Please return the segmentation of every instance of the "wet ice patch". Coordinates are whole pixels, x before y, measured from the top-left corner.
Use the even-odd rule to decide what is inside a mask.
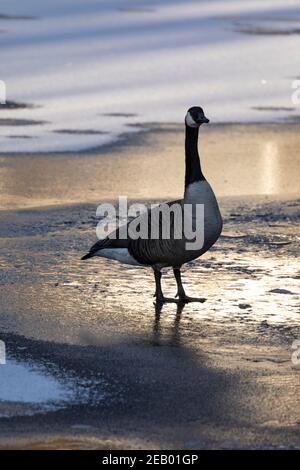
[[[21,109],[32,109],[37,107],[37,105],[30,104],[26,103],[11,101],[7,101],[4,103],[0,103],[0,109],[12,110]]]
[[[4,14],[0,14],[0,20],[31,20],[38,19],[34,16],[22,15],[14,15]]]
[[[59,129],[52,132],[63,134],[88,135],[98,135],[107,134],[107,132],[99,130],[89,129]]]
[[[48,122],[47,121],[26,119],[22,119],[4,118],[0,118],[0,126],[28,126],[45,124]]]
[[[251,109],[259,111],[269,111],[271,112],[276,111],[280,112],[281,111],[293,111],[297,108],[292,107],[280,106],[253,106]]]
[[[120,7],[117,9],[123,13],[154,13],[155,11],[156,10],[152,8],[132,7]]]
[[[22,135],[11,135],[7,136],[7,138],[20,139],[29,139],[33,137],[34,136]]]
[[[112,112],[110,113],[102,113],[103,116],[112,117],[136,117],[139,116],[135,113],[131,113],[117,112]]]
[[[277,36],[296,35],[300,34],[300,24],[299,20],[291,18],[287,19],[270,18],[266,19],[259,19],[255,18],[254,20],[250,21],[249,20],[236,22],[235,27],[235,31],[246,34],[257,35],[273,35]]]
[[[293,295],[296,294],[296,293],[289,290],[280,288],[275,288],[277,289],[273,289],[268,292],[280,294],[291,294]]]

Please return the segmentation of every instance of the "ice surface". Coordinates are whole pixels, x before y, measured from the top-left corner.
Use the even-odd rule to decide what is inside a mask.
[[[187,107],[198,104],[203,105],[212,122],[253,121],[270,121],[297,116],[297,107],[291,102],[292,82],[298,75],[300,38],[299,33],[300,4],[294,0],[194,1],[147,0],[126,2],[119,0],[49,0],[42,2],[35,0],[5,0],[1,2],[0,15],[1,79],[7,83],[7,100],[37,105],[31,108],[2,109],[0,116],[1,152],[78,150],[100,145],[115,139],[122,132],[135,129],[127,124],[159,122],[182,122]],[[29,119],[38,123],[20,127],[5,123],[1,119]],[[73,131],[100,131],[105,133],[75,133],[57,132],[65,129]]]

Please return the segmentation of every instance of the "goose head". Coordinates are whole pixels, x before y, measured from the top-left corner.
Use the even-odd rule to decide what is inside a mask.
[[[203,109],[200,107],[195,106],[188,109],[185,119],[185,122],[187,126],[195,128],[199,127],[204,123],[209,123],[209,119],[205,116]]]

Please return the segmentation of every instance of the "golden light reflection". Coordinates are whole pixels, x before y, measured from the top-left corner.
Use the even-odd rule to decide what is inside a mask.
[[[0,209],[31,207],[73,203],[99,203],[105,200],[115,200],[121,195],[125,195],[134,200],[143,200],[170,199],[182,196],[184,177],[184,126],[168,124],[155,129],[129,141],[114,147],[89,153],[56,155],[34,155],[2,156],[0,163]],[[299,171],[300,159],[300,133],[295,131],[295,127],[286,126],[284,132],[278,132],[281,128],[277,125],[229,125],[213,126],[204,129],[199,140],[199,147],[203,171],[218,197],[227,196],[266,195],[279,195],[300,194],[300,175]]]
[[[261,187],[261,194],[277,194],[279,191],[279,185],[280,171],[279,160],[280,156],[278,146],[275,141],[268,141],[263,145],[262,152],[262,168],[260,177]]]

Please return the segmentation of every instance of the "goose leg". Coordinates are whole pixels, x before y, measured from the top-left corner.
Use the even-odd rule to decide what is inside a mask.
[[[156,286],[155,294],[154,295],[158,301],[163,301],[164,298],[161,286],[161,277],[162,275],[160,271],[156,269],[154,269],[154,274]]]
[[[176,299],[168,298],[164,297],[161,286],[161,275],[162,277],[161,271],[157,269],[152,269],[154,270],[154,274],[156,286],[156,290],[154,296],[155,298],[156,296],[156,300],[158,303],[173,302],[177,303],[178,302]]]
[[[178,290],[177,291],[176,297],[178,297],[180,302],[205,302],[206,299],[202,298],[196,298],[187,296],[184,289],[181,278],[181,275],[180,268],[174,268],[173,270],[174,276],[176,280]]]
[[[176,297],[179,297],[179,299],[183,298],[182,299],[187,297],[185,292],[184,289],[181,278],[181,273],[179,268],[174,268],[173,270],[174,276],[176,280],[177,286],[177,292]]]

